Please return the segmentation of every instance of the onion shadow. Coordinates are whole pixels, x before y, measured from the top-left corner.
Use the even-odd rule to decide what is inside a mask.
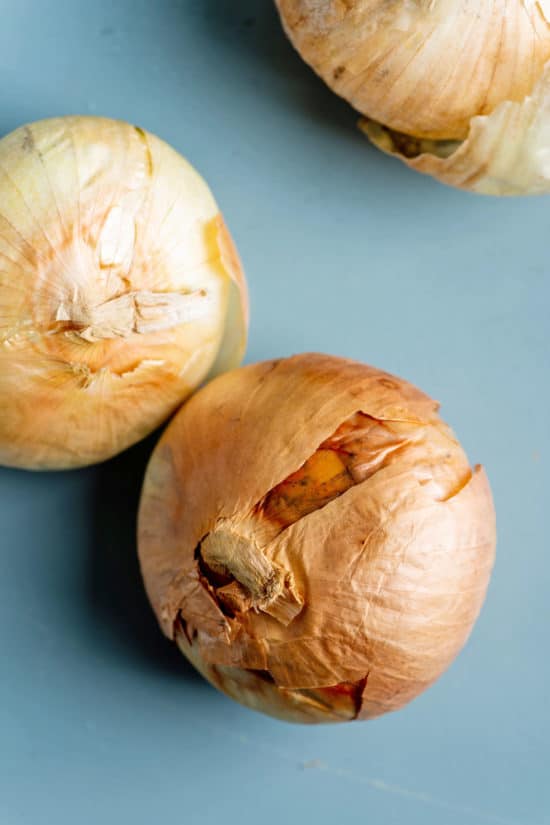
[[[270,80],[268,93],[271,104],[288,109],[299,110],[305,120],[314,121],[356,143],[361,142],[367,153],[373,149],[356,127],[359,116],[348,103],[331,91],[297,53],[286,36],[273,0],[203,0],[200,13],[195,16],[195,25],[207,28],[208,36],[216,40],[216,48],[222,52],[227,71],[231,72],[232,66],[239,67],[241,78],[243,63],[248,67],[244,77],[249,77],[251,82],[245,81],[247,94],[253,87],[258,95],[263,94],[264,80]]]
[[[137,553],[136,524],[141,488],[146,467],[159,435],[155,433],[145,440],[96,468],[95,498],[93,504],[93,537],[89,583],[89,603],[104,632],[108,635],[118,657],[127,657],[143,667],[152,666],[178,678],[182,677],[203,682],[202,678],[187,661],[174,643],[165,638],[160,629],[146,595],[140,571]]]

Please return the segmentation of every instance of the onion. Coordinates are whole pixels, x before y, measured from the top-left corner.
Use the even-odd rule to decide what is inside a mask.
[[[329,86],[365,116],[360,125],[375,145],[416,169],[449,184],[487,194],[517,194],[550,192],[550,3],[546,0],[345,0],[275,0],[285,29],[297,50]]]
[[[274,716],[298,722],[324,722],[371,718],[401,707],[434,682],[463,647],[481,607],[494,560],[495,520],[488,480],[482,468],[471,469],[459,443],[437,414],[438,404],[405,381],[357,362],[316,354],[307,354],[245,367],[219,377],[193,397],[174,418],[158,444],[147,470],[139,513],[139,555],[147,592],[163,630],[206,678],[237,701]]]
[[[19,129],[0,141],[0,463],[34,469],[75,467],[104,460],[142,438],[163,422],[206,376],[237,365],[243,354],[247,322],[246,287],[237,254],[208,186],[181,156],[159,139],[130,124],[93,117],[68,117],[43,121]]]

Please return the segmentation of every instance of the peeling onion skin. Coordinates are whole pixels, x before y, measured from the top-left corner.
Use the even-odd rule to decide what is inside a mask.
[[[288,721],[310,723],[369,719],[400,708],[432,684],[451,663],[465,643],[482,606],[494,560],[496,537],[494,509],[488,481],[482,467],[472,468],[454,435],[439,417],[437,403],[405,381],[363,364],[321,354],[307,354],[251,365],[220,376],[194,396],[175,416],[157,445],[147,469],[140,506],[138,529],[139,558],[147,593],[163,631],[213,685],[249,707]]]
[[[210,189],[189,163],[159,138],[127,123],[95,117],[66,117],[42,121],[20,128],[0,141],[0,464],[30,469],[62,469],[88,465],[107,459],[136,442],[160,425],[208,375],[238,366],[244,351],[248,318],[246,285],[238,256]]]
[[[296,49],[333,90],[351,103],[364,117],[359,125],[376,146],[444,183],[483,194],[506,195],[550,193],[550,5],[544,0],[413,0],[276,0],[284,28]]]
[[[453,143],[419,140],[395,133],[366,118],[360,120],[360,127],[374,145],[386,153],[396,157],[414,170],[434,177],[443,183],[480,194],[502,196],[550,194],[550,61],[541,78],[530,95],[521,102],[503,102],[489,115],[472,118],[468,137],[462,142]]]

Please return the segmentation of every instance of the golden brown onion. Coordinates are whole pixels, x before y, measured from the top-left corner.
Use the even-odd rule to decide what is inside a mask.
[[[0,463],[36,469],[74,467],[103,460],[136,442],[158,426],[209,373],[237,366],[243,354],[247,321],[246,288],[239,260],[217,206],[205,182],[185,160],[160,139],[126,123],[93,117],[67,117],[43,121],[19,129],[0,141]]]
[[[294,721],[311,722],[365,719],[399,708],[434,682],[462,648],[483,602],[494,558],[495,526],[491,492],[483,469],[472,469],[454,435],[437,415],[437,404],[405,381],[360,363],[323,355],[308,354],[244,367],[216,379],[187,403],[172,421],[155,450],[146,474],[139,516],[139,553],[146,589],[161,626],[207,679],[238,701],[269,714]]]
[[[298,52],[330,86],[364,115],[365,132],[377,146],[405,160],[410,166],[450,184],[493,195],[550,192],[549,134],[550,130],[550,6],[546,0],[345,0],[276,0],[284,26]]]

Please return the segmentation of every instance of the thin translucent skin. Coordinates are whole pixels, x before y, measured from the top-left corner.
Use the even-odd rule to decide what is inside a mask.
[[[163,629],[214,684],[253,708],[297,721],[367,719],[401,707],[430,685],[452,661],[466,640],[481,607],[494,560],[495,520],[489,485],[481,467],[471,470],[459,443],[439,417],[434,401],[402,380],[362,364],[322,355],[304,355],[246,367],[214,380],[179,412],[159,443],[146,473],[139,519],[139,552],[146,588]],[[311,458],[330,448],[341,425],[357,426],[357,413],[373,424],[363,427],[360,450],[345,445],[353,460],[354,484],[342,486],[338,463]],[[298,490],[301,483],[307,500],[301,510]]]
[[[99,118],[69,117],[43,121],[20,129],[0,141],[0,463],[33,469],[66,468],[102,461],[145,436],[166,419],[211,371],[239,364],[246,335],[246,291],[239,261],[215,202],[206,184],[188,163],[161,140],[129,124]]]

